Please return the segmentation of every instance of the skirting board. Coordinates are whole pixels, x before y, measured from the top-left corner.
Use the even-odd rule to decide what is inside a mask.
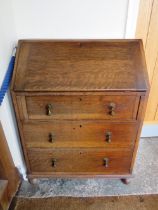
[[[158,137],[158,124],[144,124],[142,129],[141,136],[142,137]]]

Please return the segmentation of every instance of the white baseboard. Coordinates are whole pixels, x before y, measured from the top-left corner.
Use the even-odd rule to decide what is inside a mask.
[[[158,137],[158,124],[144,124],[142,129],[141,136],[142,137]]]

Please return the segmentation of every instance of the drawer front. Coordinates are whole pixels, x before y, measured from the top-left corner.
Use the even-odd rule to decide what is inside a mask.
[[[28,119],[39,119],[43,120],[48,119],[46,120],[59,119],[93,119],[116,120],[129,120],[136,119],[136,115],[138,107],[139,96],[134,95],[128,96],[130,95],[88,95],[78,96],[74,95],[70,96],[65,96],[59,95],[61,96],[26,96],[26,110]]]
[[[87,173],[106,174],[113,174],[117,175],[122,174],[129,174],[130,170],[131,160],[131,153],[132,152],[123,150],[121,151],[110,151],[93,149],[89,150],[81,150],[77,149],[69,150],[61,150],[63,149],[58,150],[36,149],[31,149],[33,150],[28,150],[28,156],[32,173],[49,173],[51,174],[59,172],[62,173]]]
[[[26,147],[51,148],[77,147],[99,147],[108,148],[117,147],[115,148],[124,147],[128,147],[133,146],[137,131],[137,123],[108,123],[104,121],[70,121],[62,120],[64,121],[54,120],[56,121],[49,122],[31,123],[23,124],[23,130]]]

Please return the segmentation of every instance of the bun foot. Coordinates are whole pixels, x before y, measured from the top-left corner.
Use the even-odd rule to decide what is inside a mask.
[[[29,177],[28,182],[33,185],[37,184],[37,179],[30,178]]]
[[[121,183],[128,185],[129,183],[130,185],[131,179],[125,178],[120,180],[123,182]]]

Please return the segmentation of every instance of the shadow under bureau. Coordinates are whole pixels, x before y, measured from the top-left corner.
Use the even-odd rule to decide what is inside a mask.
[[[28,178],[60,176],[67,177],[106,177],[121,178],[126,182],[127,178],[131,176],[137,150],[149,89],[148,79],[144,57],[144,53],[141,40],[33,40],[19,40],[11,89],[24,155],[27,167]]]

